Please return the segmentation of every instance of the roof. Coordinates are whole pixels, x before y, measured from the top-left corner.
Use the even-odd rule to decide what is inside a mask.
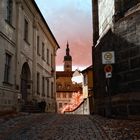
[[[59,49],[60,47],[57,41],[56,40],[56,39],[53,34],[48,25],[42,14],[35,1],[33,0],[31,0],[31,1],[35,7],[37,11],[42,19],[42,20],[47,28],[49,32],[54,40],[58,47]]]
[[[72,76],[74,72],[72,71],[56,71],[56,78],[61,77],[72,77]]]
[[[84,73],[88,71],[93,69],[92,65],[88,67],[81,72]]]

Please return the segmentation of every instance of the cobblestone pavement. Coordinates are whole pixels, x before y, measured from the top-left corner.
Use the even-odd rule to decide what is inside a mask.
[[[0,140],[101,140],[105,140],[107,136],[103,136],[97,128],[93,123],[89,116],[83,115],[64,115],[52,114],[48,114],[42,113],[44,114],[26,114],[19,116],[6,119],[0,119]]]
[[[24,113],[22,114],[14,115],[6,117],[0,117],[0,140],[140,140],[140,121],[124,120],[119,120],[103,118],[104,117],[93,115],[95,116],[81,115],[61,115],[49,113],[32,114]]]
[[[109,119],[99,116],[93,115],[95,116],[90,117],[94,123],[103,134],[104,132],[106,136],[107,135],[109,140],[140,140],[140,119],[139,121],[137,120],[133,121],[135,120],[125,120],[117,119],[119,120],[115,119]]]

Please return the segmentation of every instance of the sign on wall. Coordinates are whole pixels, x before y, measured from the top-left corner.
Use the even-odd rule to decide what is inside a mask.
[[[112,72],[112,65],[108,65],[110,64],[104,66],[104,70],[107,74],[107,72]]]
[[[106,78],[111,78],[112,76],[112,65],[108,64],[104,66],[104,70],[105,72]]]
[[[106,52],[102,52],[102,64],[114,64],[115,62],[115,60],[114,51],[108,51]]]
[[[106,78],[111,78],[112,77],[112,73],[110,72],[106,72],[105,74]]]

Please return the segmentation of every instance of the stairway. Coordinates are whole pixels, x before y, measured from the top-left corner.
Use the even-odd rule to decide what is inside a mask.
[[[41,111],[38,106],[39,105],[31,102],[26,102],[23,106],[22,104],[22,108],[21,111],[24,112],[34,113],[38,113],[41,112]]]

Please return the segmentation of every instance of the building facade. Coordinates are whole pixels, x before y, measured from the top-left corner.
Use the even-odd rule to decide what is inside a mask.
[[[81,85],[78,84],[74,84],[72,81],[72,77],[74,72],[72,70],[72,58],[70,54],[69,44],[67,42],[66,51],[66,55],[64,57],[64,71],[56,71],[56,96],[57,108],[57,112],[60,113],[61,113],[61,112],[64,107],[65,106],[69,104],[72,98],[73,94],[74,93],[79,91],[80,89],[81,91]]]
[[[96,113],[106,116],[112,116],[116,117],[119,116],[123,117],[140,116],[140,54],[140,33],[139,35],[140,29],[140,1],[136,0],[130,1],[132,0],[92,0],[93,6],[93,56],[94,78],[94,85],[95,103]],[[113,67],[112,76],[110,79],[106,79],[104,70],[105,64],[102,64],[102,52],[108,52],[112,50],[115,54],[115,63],[110,65]]]
[[[1,11],[0,16],[0,41],[1,45],[0,50],[0,69],[1,67],[0,76],[0,111],[13,110],[20,110],[25,103],[32,102],[37,102],[46,101],[46,111],[55,111],[55,103],[56,105],[55,98],[55,60],[56,52],[59,47],[58,43],[53,35],[41,13],[34,0],[2,0],[0,3],[0,7]]]
[[[83,96],[84,100],[83,105],[84,103],[83,107],[84,105],[84,111],[85,113],[83,114],[93,114],[94,110],[94,103],[93,96],[94,98],[93,91],[93,74],[92,70],[93,70],[92,66],[90,66],[88,67],[82,71],[83,77]]]

